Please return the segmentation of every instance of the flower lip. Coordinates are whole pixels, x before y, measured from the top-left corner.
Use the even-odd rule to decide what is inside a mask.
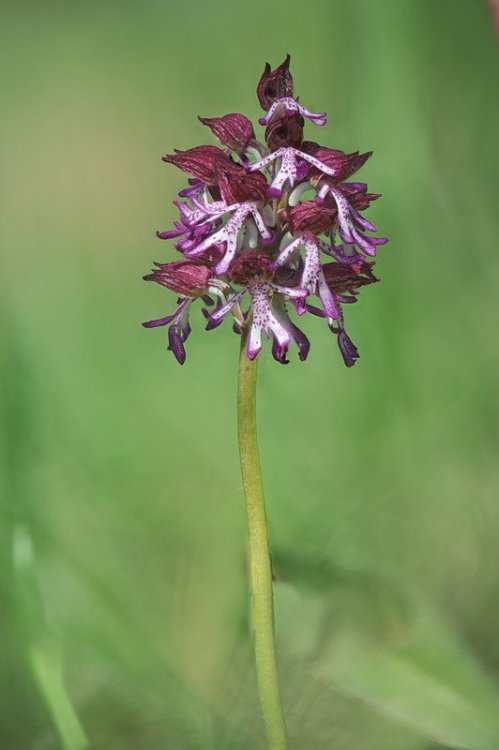
[[[263,73],[257,87],[257,96],[261,105],[264,110],[268,110],[275,100],[293,96],[294,91],[293,80],[289,71],[290,57],[288,53],[286,58],[276,69],[272,70],[270,64],[267,62]]]
[[[340,329],[337,340],[345,365],[349,367],[353,366],[360,356],[356,347],[352,341],[346,333],[344,329]]]
[[[365,234],[366,231],[373,232],[377,231],[376,227],[359,213],[355,207],[352,199],[347,198],[343,189],[347,183],[337,186],[326,183],[320,189],[318,196],[322,195],[326,198],[330,196],[336,203],[338,214],[338,228],[339,234],[344,243],[352,245],[356,245],[366,254],[372,256],[376,255],[376,246],[385,244],[388,240],[386,237],[372,237]]]
[[[298,113],[303,117],[308,119],[319,126],[324,126],[327,122],[327,117],[326,113],[314,113],[302,106],[297,99],[290,97],[280,98],[275,100],[265,116],[259,119],[258,121],[260,125],[267,125],[279,109],[282,111],[288,116]]]
[[[183,171],[188,173],[208,184],[215,185],[217,181],[214,165],[216,159],[224,159],[228,161],[228,157],[220,148],[210,145],[202,145],[183,151],[175,149],[175,153],[166,155],[162,157],[163,161],[173,164]]]
[[[212,118],[198,117],[199,121],[210,128],[213,133],[218,139],[222,145],[236,152],[244,152],[248,146],[250,140],[255,137],[252,123],[245,115],[237,113],[230,113],[219,118]]]
[[[311,164],[319,170],[334,177],[335,173],[334,168],[329,167],[321,162],[313,156],[293,147],[288,146],[277,149],[256,162],[248,166],[248,170],[251,172],[263,169],[279,158],[281,161],[269,189],[269,194],[274,197],[278,197],[282,194],[285,184],[293,188],[296,182],[302,181],[307,177]]]
[[[232,214],[226,224],[220,226],[200,243],[190,248],[189,253],[191,257],[200,257],[208,248],[221,243],[225,243],[225,252],[223,257],[217,264],[214,269],[217,275],[225,274],[238,251],[241,229],[246,226],[247,219],[251,216],[258,231],[263,240],[270,240],[272,234],[259,211],[256,202],[247,201],[242,203],[236,203],[230,206],[226,206],[226,212]]]

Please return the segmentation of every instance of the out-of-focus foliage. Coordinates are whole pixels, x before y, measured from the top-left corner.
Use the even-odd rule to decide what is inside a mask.
[[[498,67],[495,43],[486,0],[331,0],[279,3],[167,2],[119,3],[3,3],[0,14],[2,274],[0,347],[2,430],[0,747],[4,750],[78,750],[88,743],[97,750],[253,750],[264,746],[247,628],[244,513],[238,472],[234,407],[238,341],[228,325],[206,334],[199,314],[183,369],[166,353],[163,331],[143,331],[139,322],[168,313],[174,297],[141,282],[152,261],[175,257],[153,232],[168,227],[176,214],[170,203],[183,182],[180,174],[158,160],[163,153],[210,138],[195,118],[240,110],[257,120],[256,83],[267,59],[277,65],[289,50],[297,91],[306,107],[330,114],[320,138],[333,147],[376,151],[362,174],[385,197],[368,213],[392,242],[381,250],[377,271],[383,283],[365,291],[346,319],[362,358],[352,371],[344,369],[333,338],[317,320],[307,327],[313,346],[309,361],[280,367],[265,354],[260,369],[260,427],[270,524],[282,591],[277,596],[285,706],[293,749],[418,750],[435,746],[491,750],[497,746],[499,531],[497,439],[499,342],[497,334]]]

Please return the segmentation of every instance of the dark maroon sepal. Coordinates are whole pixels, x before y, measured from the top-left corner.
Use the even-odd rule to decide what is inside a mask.
[[[248,146],[250,140],[255,137],[252,122],[245,116],[238,113],[231,113],[219,118],[209,118],[199,117],[200,122],[210,128],[212,132],[222,145],[236,152],[244,152]]]
[[[224,159],[228,161],[228,156],[220,148],[210,145],[202,145],[183,151],[175,149],[175,154],[168,154],[162,157],[163,161],[173,164],[183,171],[188,173],[208,184],[216,184],[216,177],[214,165],[216,159]]]
[[[249,172],[242,166],[230,160],[216,160],[215,169],[218,184],[222,198],[230,205],[231,204],[249,201],[254,201],[263,203],[267,202],[267,195],[268,183],[264,176],[259,172]]]
[[[348,154],[340,150],[331,149],[321,146],[314,142],[304,142],[302,145],[302,150],[318,159],[324,164],[329,167],[336,170],[337,174],[333,177],[324,176],[320,171],[312,167],[311,171],[311,178],[316,179],[323,178],[327,181],[341,182],[347,179],[359,170],[372,155],[373,151],[364,153],[354,152]]]
[[[182,296],[195,298],[201,296],[206,293],[209,280],[213,274],[212,269],[201,260],[193,259],[195,260],[187,260],[175,261],[163,264],[157,264],[158,268],[154,269],[151,274],[144,277],[144,280],[153,281]]]
[[[360,259],[356,264],[350,264],[335,262],[327,263],[323,265],[323,272],[327,284],[333,294],[343,294],[347,293],[354,294],[358,288],[380,281],[374,274],[372,268],[374,264]]]
[[[292,76],[289,71],[290,56],[289,53],[283,63],[274,70],[271,70],[271,65],[267,62],[263,73],[257,87],[257,96],[261,105],[264,110],[268,111],[275,100],[278,99],[293,96],[294,89]]]
[[[351,206],[358,211],[363,211],[367,209],[372,201],[378,200],[382,195],[378,193],[367,193],[367,185],[364,183],[344,183],[339,186],[342,192],[348,200]]]
[[[267,126],[265,132],[265,139],[270,150],[275,151],[282,147],[289,147],[300,148],[302,143],[303,135],[304,120],[302,116],[296,113],[288,116],[285,112],[280,112],[273,117]]]
[[[245,285],[256,279],[270,279],[272,276],[272,259],[267,253],[256,250],[248,250],[235,258],[230,267],[229,272],[229,279],[233,282],[238,284]]]
[[[303,201],[288,210],[288,222],[290,230],[295,236],[309,232],[315,235],[319,235],[323,233],[331,227],[337,215],[337,209],[334,207],[328,207],[319,204],[315,201]]]

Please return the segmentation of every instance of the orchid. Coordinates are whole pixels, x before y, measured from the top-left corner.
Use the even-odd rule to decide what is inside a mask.
[[[326,114],[309,111],[295,98],[289,56],[273,71],[267,62],[257,88],[257,98],[266,113],[258,122],[265,127],[264,140],[257,140],[251,121],[244,114],[232,113],[218,117],[200,117],[222,146],[202,145],[162,157],[188,175],[188,183],[173,202],[180,216],[172,228],[156,233],[161,240],[172,240],[182,259],[157,264],[146,278],[177,294],[177,308],[166,316],[144,323],[147,328],[168,327],[168,347],[181,365],[186,361],[185,344],[191,332],[189,315],[196,304],[201,308],[209,332],[229,318],[234,332],[241,337],[238,400],[238,426],[241,467],[246,500],[250,548],[250,576],[257,679],[269,750],[287,750],[286,728],[279,693],[272,602],[272,571],[256,433],[256,363],[266,337],[272,341],[271,354],[278,363],[287,364],[289,351],[294,348],[300,360],[308,358],[310,341],[293,319],[314,316],[324,320],[335,337],[345,365],[350,368],[359,359],[359,351],[345,330],[344,306],[356,302],[360,288],[376,282],[373,257],[388,238],[376,236],[377,228],[361,214],[380,194],[369,193],[365,183],[349,181],[373,153],[348,153],[303,140],[305,118],[317,126],[326,125]]]
[[[202,288],[179,290],[187,269],[200,268],[173,261],[146,277],[193,301],[202,297],[211,306],[218,300],[221,306],[208,316],[210,331],[213,321],[235,316],[235,309],[253,334],[248,340],[247,355],[252,359],[261,349],[261,334],[273,339],[273,356],[279,363],[288,363],[286,353],[289,345],[304,336],[290,319],[289,305],[301,316],[310,310],[309,296],[317,296],[331,330],[336,333],[340,351],[348,367],[359,358],[351,356],[352,347],[346,347],[341,302],[329,288],[324,277],[323,264],[332,259],[352,267],[351,288],[356,289],[356,270],[363,255],[375,257],[378,246],[387,243],[387,238],[372,236],[377,228],[360,213],[380,195],[367,193],[367,184],[347,181],[373,154],[346,153],[303,140],[304,117],[319,126],[326,124],[326,114],[312,114],[295,99],[288,57],[275,71],[267,64],[257,89],[258,98],[266,113],[259,122],[266,126],[264,142],[257,140],[250,120],[244,114],[232,113],[219,117],[200,117],[200,122],[209,127],[222,146],[203,145],[164,156],[163,160],[176,166],[190,177],[188,186],[179,191],[179,200],[172,201],[180,214],[172,229],[156,233],[160,239],[176,239],[175,247],[187,260],[204,262]],[[233,266],[251,258],[254,274],[251,278],[230,273]],[[184,332],[181,337],[182,347],[171,345],[172,337],[169,333],[169,347],[182,364],[185,360],[184,342],[188,334]],[[279,285],[274,278],[276,273],[290,276],[295,286]],[[175,319],[165,316],[154,323],[179,330]],[[300,345],[300,358],[305,360],[309,347]],[[311,191],[316,194],[314,200],[303,200],[303,195]],[[250,253],[258,249],[258,263]],[[248,300],[248,306],[241,311],[242,300]],[[258,329],[255,320],[265,320]]]

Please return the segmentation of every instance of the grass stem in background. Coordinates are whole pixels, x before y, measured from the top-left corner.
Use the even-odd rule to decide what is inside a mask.
[[[45,619],[42,600],[37,581],[36,566],[31,539],[28,530],[19,525],[15,530],[13,554],[16,578],[19,615],[26,631],[28,659],[33,678],[58,734],[63,750],[88,750],[90,746],[64,683],[62,649],[56,635],[52,633]]]

